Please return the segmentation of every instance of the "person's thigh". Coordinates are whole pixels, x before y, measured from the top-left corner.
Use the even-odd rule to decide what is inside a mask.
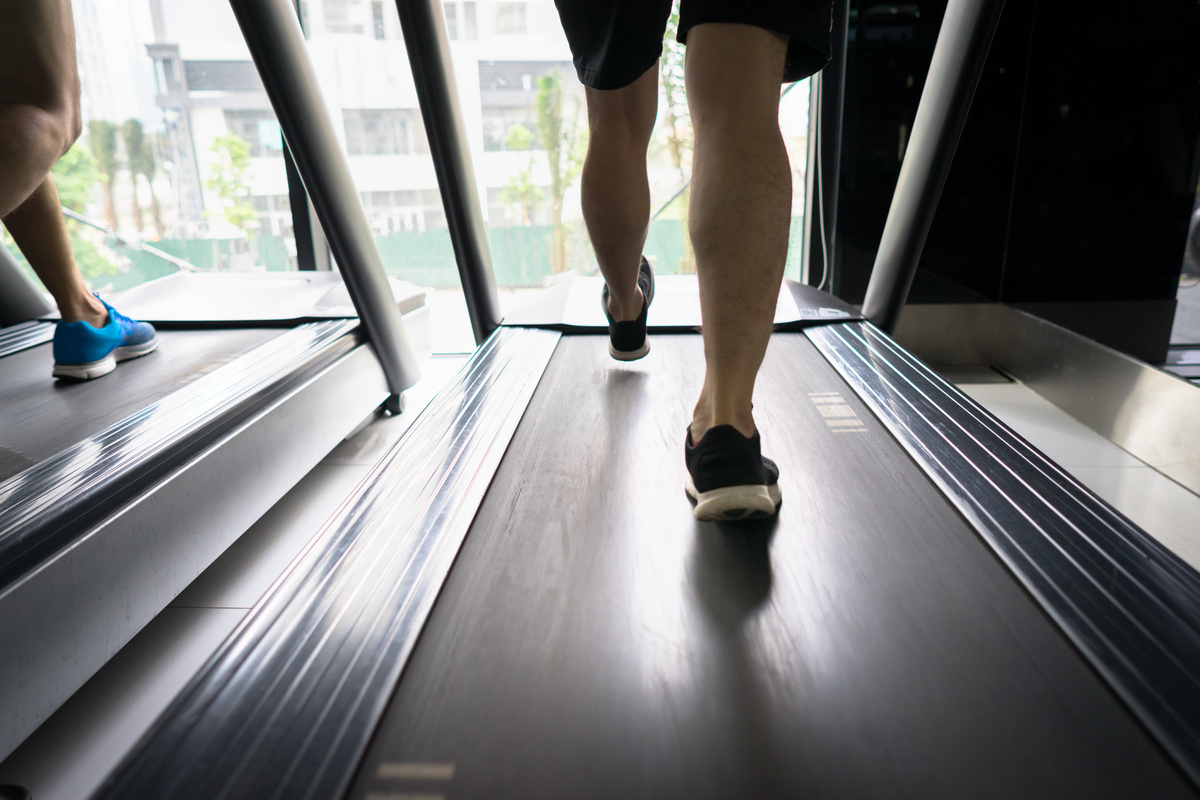
[[[729,0],[681,0],[681,7],[678,40],[686,45],[688,32],[697,25],[708,23],[729,23],[750,25],[786,35],[790,39],[782,80],[788,82],[799,80],[818,72],[829,60],[831,51],[832,11],[832,0],[758,0],[752,3]]]
[[[0,0],[0,103],[27,104],[51,110],[68,110],[77,101],[79,90],[73,24],[70,0]]]
[[[586,86],[601,90],[619,89],[630,85],[649,70],[661,55],[663,35],[670,12],[671,0],[555,0],[566,36],[570,45],[579,80]]]

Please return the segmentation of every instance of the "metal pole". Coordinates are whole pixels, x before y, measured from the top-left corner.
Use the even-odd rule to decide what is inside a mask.
[[[293,223],[293,233],[296,245],[298,269],[302,271],[316,271],[316,258],[314,237],[315,227],[309,208],[308,197],[293,159],[285,143],[283,153],[288,189],[289,204]]]
[[[310,62],[295,8],[289,0],[231,0],[231,4],[280,124],[287,145],[314,206],[344,280],[395,397],[419,380],[420,370],[383,267],[382,258],[375,243]]]
[[[894,330],[907,296],[970,107],[1003,6],[1003,0],[950,0],[938,37],[910,139],[864,301],[863,314],[888,333]]]
[[[435,169],[437,173],[447,221],[476,342],[481,343],[499,325],[501,318],[497,291],[466,132],[459,103],[441,0],[397,0],[397,8]]]

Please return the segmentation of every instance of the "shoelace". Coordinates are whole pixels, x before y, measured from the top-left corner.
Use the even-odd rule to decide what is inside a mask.
[[[93,296],[105,306],[111,318],[123,327],[130,326],[136,324],[134,320],[121,313],[101,299],[98,293],[93,293]]]

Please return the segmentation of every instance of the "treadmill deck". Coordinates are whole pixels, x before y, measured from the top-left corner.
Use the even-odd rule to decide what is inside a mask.
[[[280,329],[231,329],[225,330],[159,331],[160,345],[154,353],[118,364],[114,373],[84,383],[51,378],[53,359],[50,342],[0,358],[0,408],[5,409],[0,421],[0,482],[83,440],[284,332]]]
[[[780,462],[783,504],[777,519],[763,524],[695,522],[683,490],[682,443],[703,368],[700,337],[656,335],[647,359],[622,366],[608,358],[605,337],[565,337],[540,383],[452,569],[349,795],[353,799],[422,793],[463,797],[1157,797],[1194,797],[1187,780],[804,336],[774,335],[755,396],[765,453]]]

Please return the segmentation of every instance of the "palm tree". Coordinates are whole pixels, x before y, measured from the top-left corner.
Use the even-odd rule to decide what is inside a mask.
[[[125,148],[128,166],[133,187],[132,202],[132,207],[135,229],[140,238],[144,225],[142,210],[138,195],[138,177],[140,173],[138,156],[149,152],[142,124],[136,119],[128,119],[121,127],[121,133]]]
[[[103,192],[106,223],[111,230],[116,230],[117,222],[113,194],[113,186],[118,168],[117,153],[117,127],[115,123],[102,120],[92,120],[88,122],[90,146],[96,164],[103,176]]]

